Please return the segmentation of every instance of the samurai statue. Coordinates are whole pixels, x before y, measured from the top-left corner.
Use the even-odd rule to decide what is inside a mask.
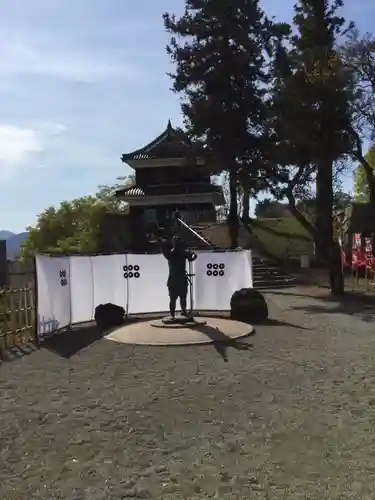
[[[169,274],[167,284],[170,299],[169,306],[171,318],[175,318],[176,303],[178,298],[180,299],[180,303],[182,315],[188,318],[187,307],[188,279],[188,275],[186,272],[186,261],[192,262],[197,258],[196,254],[188,250],[184,242],[177,236],[173,236],[171,240],[163,242],[162,251],[164,257],[168,260],[169,268]]]

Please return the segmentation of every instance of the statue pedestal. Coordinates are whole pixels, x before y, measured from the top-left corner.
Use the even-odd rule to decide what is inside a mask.
[[[168,316],[162,319],[162,323],[166,325],[172,325],[170,324],[179,325],[185,325],[188,323],[192,323],[196,320],[191,316],[176,315],[175,317]]]
[[[178,315],[174,317],[174,318],[170,316],[151,322],[151,326],[162,328],[192,328],[202,326],[206,324],[206,321],[190,316],[186,316]]]

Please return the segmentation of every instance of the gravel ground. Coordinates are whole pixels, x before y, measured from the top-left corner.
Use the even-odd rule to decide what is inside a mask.
[[[267,294],[272,321],[257,328],[256,335],[228,350],[228,363],[214,346],[168,348],[136,347],[100,340],[67,359],[45,348],[0,367],[0,498],[4,500],[56,499],[89,500],[149,498],[181,500],[192,499],[374,499],[375,495],[374,429],[375,411],[373,305],[347,301],[343,304],[317,297],[322,291],[299,288]]]

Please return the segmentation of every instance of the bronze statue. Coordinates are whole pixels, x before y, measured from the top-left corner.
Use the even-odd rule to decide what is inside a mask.
[[[169,306],[171,318],[175,319],[175,314],[177,298],[179,298],[183,316],[188,317],[187,308],[188,278],[186,271],[186,259],[190,262],[194,261],[198,257],[194,252],[189,251],[184,243],[178,236],[174,236],[171,240],[163,243],[162,252],[164,256],[168,261],[169,267],[169,274],[167,284],[170,300]]]

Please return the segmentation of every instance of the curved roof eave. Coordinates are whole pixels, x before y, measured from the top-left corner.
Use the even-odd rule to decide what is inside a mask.
[[[142,157],[143,156],[147,157],[147,153],[148,153],[153,149],[168,139],[174,136],[178,138],[178,131],[172,127],[171,121],[169,119],[166,129],[158,136],[146,145],[132,152],[121,155],[121,159],[125,164],[128,160],[139,159],[141,158],[135,158],[138,156]],[[185,146],[188,146],[187,142]],[[183,141],[180,142],[183,143]]]

